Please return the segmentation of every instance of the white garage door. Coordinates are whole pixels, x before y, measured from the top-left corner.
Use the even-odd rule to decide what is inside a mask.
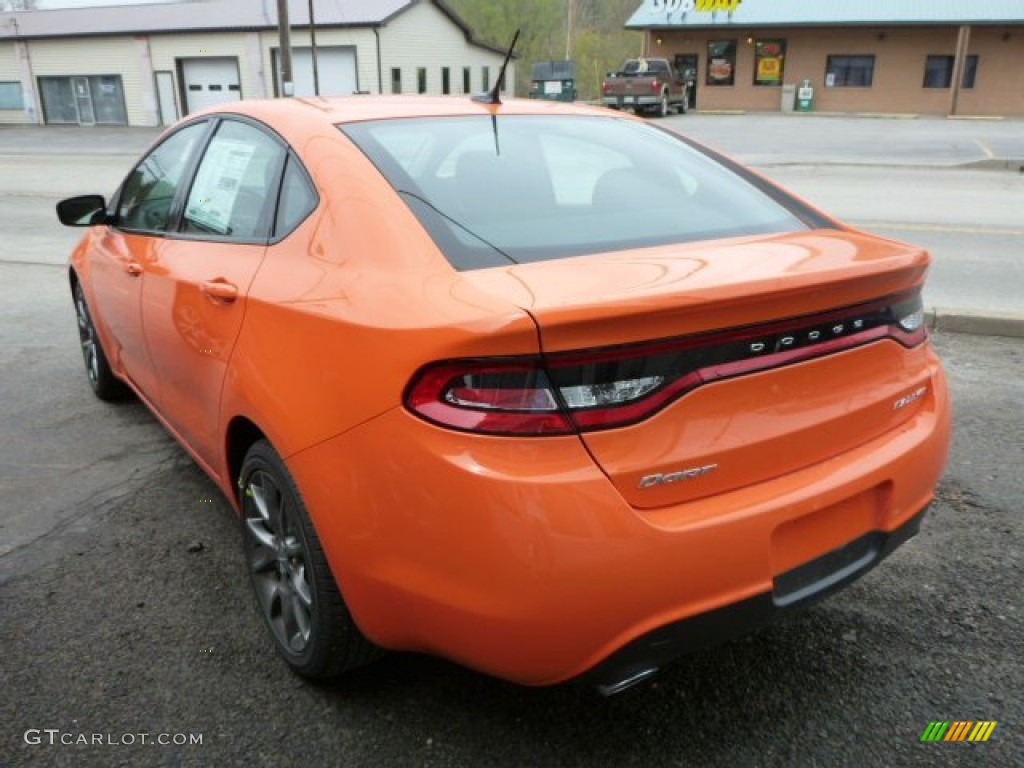
[[[240,100],[241,96],[237,59],[233,57],[199,58],[182,60],[182,71],[187,107],[189,113],[220,103]]]
[[[319,92],[321,96],[350,95],[358,90],[355,48],[346,46],[318,46],[317,53]],[[314,84],[311,47],[296,47],[292,50],[295,96],[314,96]],[[278,52],[276,48],[274,52],[276,65]],[[278,93],[282,92],[279,80],[278,85]],[[279,74],[280,68],[275,65],[275,69]]]

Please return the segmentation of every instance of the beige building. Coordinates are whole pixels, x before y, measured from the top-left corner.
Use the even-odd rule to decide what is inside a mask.
[[[646,55],[672,59],[695,83],[694,106],[699,110],[777,110],[791,108],[794,90],[808,81],[813,90],[814,111],[980,115],[1024,115],[1024,0],[870,0],[826,2],[822,0],[646,0],[627,22],[627,27],[644,31]]]
[[[278,65],[279,41],[275,0],[188,0],[146,5],[0,13],[0,123],[156,126],[171,123],[185,114],[215,103],[248,98],[274,97],[282,92]],[[364,93],[471,94],[493,86],[505,53],[476,41],[470,28],[441,0],[314,0],[318,92],[322,95]],[[295,95],[314,95],[314,73],[307,0],[289,0]],[[514,90],[514,63],[510,63],[504,87]]]

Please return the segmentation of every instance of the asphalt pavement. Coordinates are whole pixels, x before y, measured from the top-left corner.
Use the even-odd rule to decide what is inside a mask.
[[[248,593],[236,521],[211,484],[150,418],[150,432],[172,452],[130,492],[102,505],[83,498],[75,532],[63,538],[61,555],[46,565],[35,565],[0,589],[3,697],[0,703],[0,764],[14,766],[354,766],[376,768],[415,766],[744,767],[751,766],[1024,766],[1024,665],[1019,642],[1024,637],[1022,488],[1024,400],[1024,340],[939,333],[935,341],[949,369],[957,414],[952,461],[921,534],[852,587],[783,623],[734,643],[693,654],[667,667],[654,681],[607,700],[584,688],[528,689],[502,683],[436,659],[396,653],[332,686],[312,686],[294,677],[276,657]],[[920,743],[927,725],[936,721],[991,720],[999,723],[986,743]],[[105,408],[112,419],[148,420],[138,403]],[[91,411],[85,380],[78,380],[81,404]],[[173,744],[178,736],[202,743]]]

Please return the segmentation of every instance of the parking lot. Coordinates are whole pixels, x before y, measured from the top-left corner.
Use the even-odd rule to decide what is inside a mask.
[[[63,264],[76,235],[57,226],[51,205],[63,195],[110,191],[154,133],[146,130],[0,129],[0,380],[5,403],[0,418],[0,638],[3,642],[0,765],[702,766],[843,765],[1024,765],[1022,518],[1024,447],[1024,338],[945,332],[941,317],[980,316],[1019,336],[1024,305],[1024,177],[1013,164],[1024,155],[1024,123],[689,115],[666,119],[665,126],[714,144],[857,225],[924,244],[937,256],[926,302],[941,318],[935,342],[947,365],[955,406],[955,439],[949,467],[922,533],[859,583],[783,624],[733,643],[683,658],[650,683],[608,700],[577,686],[525,690],[432,659],[395,654],[331,687],[313,687],[292,676],[277,658],[250,600],[236,521],[214,487],[139,403],[111,407],[94,400],[84,379]],[[993,720],[999,722],[989,742],[922,744],[920,735],[933,720]]]

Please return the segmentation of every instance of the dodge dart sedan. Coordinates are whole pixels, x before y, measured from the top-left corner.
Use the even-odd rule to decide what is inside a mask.
[[[64,224],[88,227],[70,259],[69,278],[89,383],[100,399],[137,395],[213,479],[238,513],[255,603],[281,656],[299,675],[333,678],[388,649],[436,654],[503,679],[536,686],[580,679],[610,693],[643,679],[683,652],[750,630],[851,583],[917,532],[947,457],[951,414],[944,376],[926,332],[920,292],[931,257],[919,248],[856,231],[703,146],[622,113],[552,102],[354,97],[234,103],[190,117],[167,131],[133,168],[109,202],[96,194],[62,201],[57,210]]]

